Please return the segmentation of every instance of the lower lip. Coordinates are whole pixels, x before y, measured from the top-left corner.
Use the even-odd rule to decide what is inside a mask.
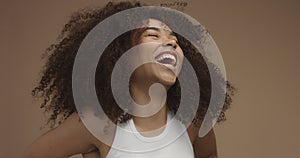
[[[175,71],[176,67],[173,66],[169,64],[163,64],[156,61],[155,63],[157,63],[172,70]]]

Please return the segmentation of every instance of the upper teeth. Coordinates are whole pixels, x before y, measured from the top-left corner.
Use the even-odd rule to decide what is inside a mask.
[[[160,55],[156,60],[159,62],[163,61],[165,59],[171,59],[172,61],[170,64],[174,66],[176,65],[176,57],[174,55],[168,54],[162,54],[164,55]]]

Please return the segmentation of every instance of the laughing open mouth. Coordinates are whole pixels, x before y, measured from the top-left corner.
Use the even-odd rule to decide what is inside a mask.
[[[161,64],[171,68],[175,68],[177,63],[177,57],[175,53],[171,52],[167,51],[169,52],[163,52],[158,55],[155,57],[155,61]]]

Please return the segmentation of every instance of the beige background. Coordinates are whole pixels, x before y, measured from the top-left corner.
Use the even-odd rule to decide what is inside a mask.
[[[228,112],[228,121],[216,126],[219,156],[223,158],[235,158],[239,157],[248,158],[265,158],[300,157],[300,137],[299,116],[300,104],[299,97],[300,82],[299,64],[300,56],[300,1],[295,0],[189,0],[189,6],[184,10],[209,29],[212,34],[222,53],[226,67],[228,79],[238,88],[238,93],[235,98],[233,106]],[[49,44],[53,43],[62,27],[72,12],[84,7],[104,4],[108,1],[92,0],[75,0],[69,1],[53,0],[49,1],[27,0],[1,0],[0,9],[0,17],[1,21],[0,30],[0,52],[1,87],[0,96],[1,114],[0,157],[18,158],[20,154],[29,144],[46,130],[39,129],[43,124],[45,119],[39,107],[39,103],[31,98],[30,92],[38,78],[38,74],[44,61],[40,59],[42,53]],[[151,4],[157,4],[157,0]]]

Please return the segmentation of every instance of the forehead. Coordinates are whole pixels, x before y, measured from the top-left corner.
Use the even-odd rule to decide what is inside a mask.
[[[159,28],[163,30],[170,31],[172,31],[166,24],[161,21],[154,19],[150,19],[143,21],[143,26],[148,27],[154,27]]]

